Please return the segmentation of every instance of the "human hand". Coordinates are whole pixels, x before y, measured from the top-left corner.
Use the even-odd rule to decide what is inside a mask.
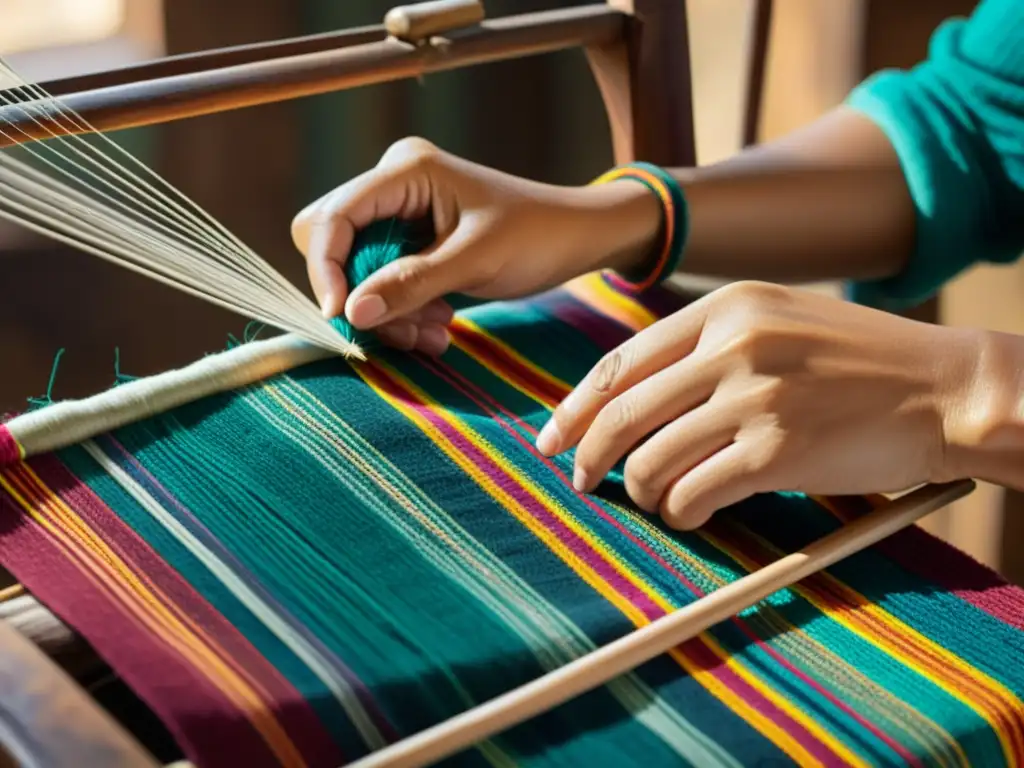
[[[919,323],[821,295],[763,283],[733,283],[649,327],[606,356],[561,404],[538,438],[538,449],[550,456],[576,447],[574,485],[590,492],[627,452],[624,487],[641,510],[660,513],[669,525],[680,530],[700,527],[718,510],[759,492],[788,491],[838,495],[900,491],[927,482],[941,482],[966,476],[956,464],[957,447],[972,441],[985,390],[972,385],[983,344],[978,332]]]
[[[519,297],[553,287],[581,274],[603,268],[630,270],[633,260],[642,258],[657,235],[661,213],[657,200],[638,183],[620,183],[581,187],[558,187],[514,177],[447,154],[422,139],[404,139],[391,147],[375,167],[304,209],[293,222],[292,233],[297,248],[306,256],[310,280],[326,317],[342,314],[359,330],[375,329],[385,344],[439,354],[449,343],[444,327],[451,321],[452,311],[441,297],[456,292],[487,300]],[[357,231],[377,220],[391,218],[416,219],[431,216],[437,240],[426,252],[403,258],[381,269],[356,288],[348,287],[342,270]]]

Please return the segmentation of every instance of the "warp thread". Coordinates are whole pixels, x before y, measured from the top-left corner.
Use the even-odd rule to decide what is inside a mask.
[[[139,380],[121,375],[119,349],[115,351],[115,385],[112,390],[82,401],[54,403],[52,394],[63,348],[56,355],[45,397],[30,399],[30,411],[0,427],[0,467],[18,463],[26,457],[62,447],[216,392],[239,387],[289,368],[328,357],[331,351],[289,335],[262,342],[256,341],[262,324],[250,323],[244,333],[244,342],[229,343],[229,352],[205,358],[183,369]],[[359,233],[345,271],[351,288],[359,285],[380,268],[404,256],[420,252],[435,240],[430,222],[393,220],[378,221]],[[344,317],[332,320],[333,327],[350,341],[357,343],[370,335],[356,330]],[[448,296],[457,309],[479,302],[466,297]]]

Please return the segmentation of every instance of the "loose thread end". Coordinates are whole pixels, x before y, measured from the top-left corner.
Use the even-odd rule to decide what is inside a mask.
[[[138,377],[123,373],[121,369],[121,359],[119,346],[114,348],[114,385],[115,387],[137,380]]]
[[[28,398],[27,401],[33,410],[49,406],[53,403],[52,395],[61,359],[65,353],[65,348],[60,348],[56,354],[52,366],[46,392],[43,397],[38,397]]]
[[[352,359],[361,362],[366,362],[368,358],[363,348],[357,344],[353,344],[345,354],[345,359]]]

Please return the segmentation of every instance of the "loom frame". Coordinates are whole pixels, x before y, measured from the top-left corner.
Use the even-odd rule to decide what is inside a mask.
[[[444,24],[445,7],[473,5],[477,0],[444,0],[408,8],[429,7],[439,21],[427,36],[399,39],[383,24],[290,39],[163,58],[144,64],[38,84],[101,131],[124,129],[407,78],[445,70],[582,47],[605,104],[616,164],[640,159],[666,166],[689,167],[697,164],[686,4],[677,0],[608,0],[578,7],[485,20],[469,26]],[[0,767],[46,765],[117,765],[126,768],[150,768],[159,764],[81,688],[72,675],[96,663],[85,643],[21,587],[0,591]],[[761,113],[773,0],[753,0],[753,28],[742,136],[744,146],[755,142]],[[46,138],[50,131],[68,134],[68,125],[48,122],[44,106],[29,103],[0,108],[3,117],[24,131],[17,140]],[[0,136],[0,147],[17,143],[8,135]]]

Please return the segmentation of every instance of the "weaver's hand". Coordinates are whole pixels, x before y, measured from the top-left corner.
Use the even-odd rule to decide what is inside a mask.
[[[633,259],[642,258],[657,234],[661,213],[656,199],[638,184],[625,182],[591,187],[557,187],[510,176],[453,156],[420,139],[404,139],[390,148],[375,167],[301,211],[293,225],[293,239],[306,258],[312,285],[326,316],[333,317],[344,311],[351,324],[360,329],[375,329],[384,341],[400,348],[439,353],[447,344],[446,324],[451,320],[451,309],[439,298],[456,291],[483,299],[511,298],[538,292],[590,271],[603,268],[630,268]],[[432,216],[438,240],[427,252],[403,258],[383,268],[350,293],[342,269],[357,231],[374,221],[395,216],[412,220],[428,215]]]
[[[981,333],[922,324],[819,295],[761,283],[737,283],[720,290],[648,328],[605,357],[558,408],[538,440],[538,448],[549,456],[577,446],[575,483],[580,490],[592,490],[624,454],[626,491],[643,510],[660,513],[670,526],[683,529],[701,526],[717,510],[759,492],[791,490],[819,494],[871,493],[904,490],[923,482],[938,482],[963,477],[956,447],[971,442],[992,387],[973,384],[983,347]]]

